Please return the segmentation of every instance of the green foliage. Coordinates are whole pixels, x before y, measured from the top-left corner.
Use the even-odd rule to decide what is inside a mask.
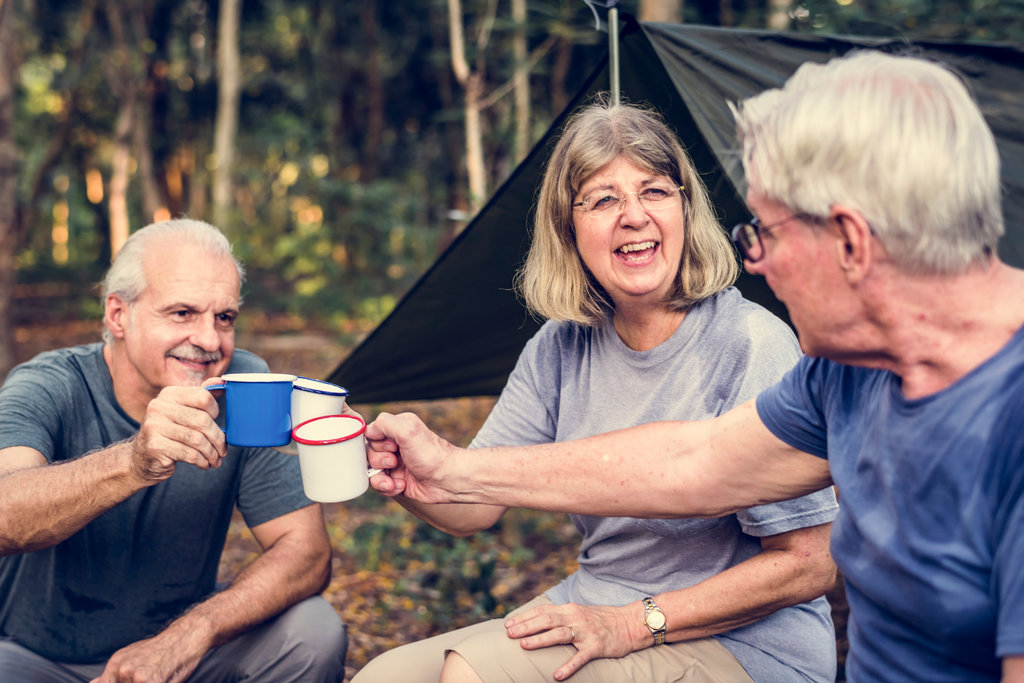
[[[420,0],[415,3],[355,3],[314,0],[255,0],[244,3],[239,36],[242,93],[233,169],[234,201],[224,225],[250,270],[246,294],[269,312],[309,319],[358,321],[361,328],[379,321],[448,244],[459,226],[449,217],[467,208],[461,90],[452,73],[447,30],[447,0]],[[152,184],[169,214],[211,217],[212,139],[217,107],[217,5],[200,0],[71,3],[66,0],[37,0],[17,5],[19,67],[14,137],[19,151],[18,198],[23,222],[17,274],[23,283],[47,277],[76,282],[83,270],[102,272],[110,255],[110,184],[117,126],[124,112],[126,82],[136,85],[135,118],[152,158]],[[791,5],[794,30],[935,39],[1024,40],[1024,0],[802,0]],[[607,35],[594,29],[592,12],[581,2],[529,0],[526,30],[529,49],[546,48],[531,71],[531,131],[535,141],[604,55]],[[517,67],[511,45],[516,31],[506,3],[499,3],[486,45],[477,41],[490,14],[488,0],[463,0],[468,59],[483,76],[485,96],[502,90]],[[512,96],[496,97],[483,112],[489,187],[497,187],[514,168]],[[732,3],[701,0],[686,3],[687,21],[764,26],[766,3],[759,0]],[[142,157],[133,145],[127,207],[133,229],[145,224]],[[639,1],[621,3],[622,12],[637,13]],[[739,20],[722,16],[727,5]]]
[[[423,617],[431,619],[440,630],[448,630],[468,621],[472,622],[505,614],[517,605],[506,598],[514,593],[508,582],[516,586],[525,579],[523,575],[538,568],[538,561],[552,555],[551,550],[575,547],[579,539],[573,528],[567,524],[565,516],[523,511],[505,517],[500,526],[465,537],[453,537],[422,522],[397,506],[385,506],[383,500],[374,496],[363,496],[352,504],[376,510],[375,514],[369,517],[344,538],[332,540],[347,558],[372,574],[392,568],[403,568],[403,578],[395,588],[396,593],[431,605],[431,612]],[[554,582],[564,574],[565,566],[548,567]],[[503,538],[528,539],[528,544],[507,545]]]

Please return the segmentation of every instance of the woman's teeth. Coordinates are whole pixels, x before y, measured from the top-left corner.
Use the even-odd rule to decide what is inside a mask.
[[[654,248],[657,242],[651,241],[644,242],[624,245],[618,249],[621,253],[628,254],[632,252]]]

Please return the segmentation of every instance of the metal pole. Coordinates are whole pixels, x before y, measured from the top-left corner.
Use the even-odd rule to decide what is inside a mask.
[[[618,33],[619,29],[618,14],[617,8],[613,1],[608,14],[609,47],[610,51],[610,83],[611,99],[613,104],[620,104],[619,56]]]

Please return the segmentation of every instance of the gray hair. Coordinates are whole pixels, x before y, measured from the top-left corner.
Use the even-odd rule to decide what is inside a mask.
[[[572,204],[582,185],[596,172],[620,156],[640,167],[665,176],[681,186],[685,225],[683,251],[675,286],[665,304],[671,310],[683,310],[733,284],[740,270],[732,245],[716,217],[703,182],[674,132],[655,111],[633,104],[617,104],[602,100],[582,107],[571,116],[547,164],[536,209],[531,246],[525,264],[516,277],[516,289],[532,312],[550,319],[590,326],[604,320],[611,310],[611,299],[586,267],[577,249]]]
[[[101,285],[101,305],[105,305],[108,296],[115,295],[130,307],[135,303],[145,290],[147,286],[144,264],[145,256],[151,244],[166,237],[173,237],[180,243],[187,243],[201,248],[214,255],[223,255],[231,258],[235,266],[240,282],[244,281],[245,274],[244,265],[233,255],[231,244],[220,230],[214,226],[198,220],[183,218],[154,223],[142,228],[130,235],[117,254]],[[108,344],[112,343],[113,338],[108,328],[103,329],[103,340]]]
[[[994,254],[1004,230],[1001,204],[999,159],[994,137],[964,83],[946,67],[917,57],[888,55],[877,51],[859,51],[823,64],[805,64],[779,89],[773,89],[733,106],[747,179],[755,190],[797,212],[825,219],[832,205],[840,203],[860,211],[895,263],[905,271],[936,274],[961,272],[974,263],[987,262]]]

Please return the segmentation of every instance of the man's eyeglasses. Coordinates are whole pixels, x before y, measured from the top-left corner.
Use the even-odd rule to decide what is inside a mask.
[[[673,205],[669,201],[685,190],[685,186],[681,185],[677,187],[653,185],[636,192],[629,192],[620,196],[602,191],[588,196],[579,202],[572,204],[573,208],[581,208],[588,215],[594,217],[611,217],[619,214],[624,210],[627,199],[631,195],[636,196],[638,203],[646,210],[657,210]]]
[[[744,260],[751,262],[756,262],[762,259],[765,252],[760,233],[769,231],[795,218],[804,219],[809,217],[805,214],[797,213],[768,226],[762,226],[758,218],[754,217],[748,222],[740,223],[734,226],[731,232],[731,239],[737,247]]]

